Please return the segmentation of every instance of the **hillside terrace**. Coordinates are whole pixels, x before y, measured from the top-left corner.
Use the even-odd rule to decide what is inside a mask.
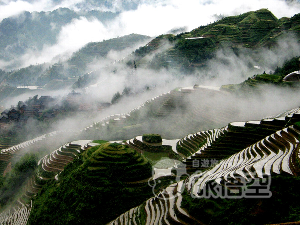
[[[162,191],[139,206],[132,209],[124,213],[114,220],[109,224],[126,224],[130,223],[161,224],[202,224],[202,222],[197,220],[185,209],[181,207],[183,198],[188,196],[193,197],[193,203],[198,198],[204,198],[203,191],[210,182],[215,182],[222,185],[223,188],[231,188],[230,191],[237,191],[233,185],[229,185],[235,180],[234,184],[244,182],[241,177],[245,178],[246,182],[250,179],[260,178],[264,178],[273,174],[280,174],[297,175],[299,172],[299,137],[300,131],[298,126],[292,126],[279,130],[231,156],[222,160],[218,164],[203,172],[193,174],[185,180],[170,185]],[[245,123],[232,123],[240,128],[244,127]],[[184,188],[187,188],[187,194],[183,195]],[[197,210],[198,214],[202,212]],[[144,212],[142,216],[141,210]],[[201,219],[201,216],[196,217]]]
[[[239,175],[248,180],[247,176],[263,178],[264,174],[269,176],[273,173],[280,174],[284,172],[294,176],[299,170],[294,160],[299,160],[299,158],[295,159],[293,155],[298,147],[299,140],[298,139],[300,132],[295,126],[288,126],[290,127],[282,129],[273,134],[252,145],[222,161],[210,170],[201,174],[201,178],[199,175],[192,175],[189,180],[188,184],[188,188],[193,195],[199,197],[200,192],[209,181],[213,180],[220,184],[222,182],[228,182],[229,179],[237,179],[235,176]]]

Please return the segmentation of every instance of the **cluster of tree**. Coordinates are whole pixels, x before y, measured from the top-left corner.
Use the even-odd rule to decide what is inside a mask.
[[[19,159],[16,163],[12,164],[12,168],[4,177],[0,175],[0,208],[1,208],[10,203],[13,202],[14,199],[16,195],[21,189],[23,183],[34,173],[37,166],[38,158],[34,153],[26,153],[23,157]]]
[[[292,72],[300,70],[300,65],[299,56],[296,56],[291,59],[286,61],[283,65],[282,67],[277,67],[274,72],[274,75],[281,75],[279,76],[283,77]],[[300,19],[300,15],[299,13],[299,17]]]
[[[112,98],[111,103],[114,104],[118,103],[124,96],[128,96],[132,94],[131,89],[127,87],[125,87],[122,92],[122,94],[120,94],[120,92],[115,93]]]
[[[162,138],[160,134],[145,134],[142,136],[142,140],[148,143],[160,143],[162,142]]]
[[[84,75],[79,77],[77,81],[73,84],[72,88],[75,89],[79,89],[84,88],[93,83],[96,82],[97,79],[99,75],[98,72],[100,71],[92,71],[94,72],[84,74]]]

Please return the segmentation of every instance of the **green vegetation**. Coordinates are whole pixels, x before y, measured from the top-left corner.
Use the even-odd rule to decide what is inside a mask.
[[[279,75],[283,77],[292,72],[300,70],[299,69],[299,56],[295,56],[297,57],[293,57],[292,59],[288,60],[284,63],[282,67],[277,67],[275,71],[274,72],[275,75]]]
[[[94,84],[97,80],[97,76],[98,77],[96,73],[92,72],[93,73],[87,73],[82,76],[80,76],[77,80],[72,86],[73,89],[77,89],[84,88],[93,83],[94,81]]]
[[[145,158],[147,158],[151,164],[152,165],[153,165],[158,162],[162,159],[165,158],[169,158],[169,153],[167,152],[158,152],[160,151],[155,152],[143,151],[142,154]]]
[[[272,175],[271,180],[271,187],[272,197],[263,199],[259,198],[226,199],[216,198],[217,199],[211,198],[208,199],[204,198],[200,199],[196,198],[191,198],[188,193],[184,193],[184,200],[182,203],[182,207],[186,209],[190,214],[206,224],[273,224],[296,221],[300,221],[300,207],[298,203],[300,199],[300,196],[298,192],[300,185],[300,181],[299,177],[290,176],[284,175]]]
[[[256,75],[255,78],[257,81],[262,81],[266,83],[278,83],[282,81],[282,77],[278,75],[267,74],[263,74],[261,75]]]
[[[23,190],[21,190],[22,185],[27,179],[29,177],[33,174],[37,166],[37,155],[36,155],[32,153],[27,153],[14,164],[12,164],[12,170],[7,173],[4,178],[1,175],[0,184],[0,208],[2,208],[11,203],[16,199],[18,195],[15,193],[18,193]]]
[[[101,145],[93,147],[83,153],[83,157],[84,161],[83,167],[86,168],[88,177],[92,179],[96,178],[94,182],[97,183],[101,183],[103,178],[105,181],[107,178],[112,179],[120,180],[124,182],[131,182],[141,180],[148,178],[152,176],[152,170],[151,166],[147,160],[143,157],[136,151],[130,148],[126,145],[115,143],[105,143]]]
[[[162,137],[158,134],[144,134],[142,138],[144,143],[136,144],[133,149],[126,145],[99,140],[92,141],[99,144],[84,151],[71,163],[67,165],[57,180],[52,179],[46,183],[42,190],[35,198],[29,222],[31,224],[64,224],[105,224],[131,208],[137,206],[153,195],[152,190],[147,181],[152,175],[152,165],[165,158],[178,158],[169,146],[161,145]],[[200,27],[190,32],[174,35],[161,35],[137,50],[128,58],[127,65],[136,70],[144,64],[154,69],[166,68],[187,69],[205,66],[206,60],[212,58],[217,50],[226,46],[237,52],[242,48],[257,48],[263,46],[271,47],[284,32],[299,31],[299,15],[289,18],[278,19],[266,9],[224,18],[212,24]],[[274,223],[300,220],[298,201],[299,177],[273,176],[272,183],[273,198],[269,199],[242,199],[236,200],[214,199],[193,199],[185,192],[182,205],[189,213],[208,224],[247,224]],[[32,81],[42,85],[47,84],[49,88],[70,84],[72,75],[78,76],[85,72],[86,65],[107,55],[110,50],[122,50],[148,38],[144,36],[131,34],[127,36],[97,43],[90,43],[74,54],[68,62],[55,64],[47,68],[43,66],[26,68],[8,73],[0,71],[1,82],[6,77],[11,84],[25,83],[27,73],[33,73]],[[95,133],[94,127],[101,138],[118,139],[128,135],[145,133],[149,123],[155,132],[164,131],[164,137],[170,126],[161,128],[160,119],[179,108],[183,112],[190,109],[180,104],[182,96],[179,92],[177,100],[176,95],[167,95],[131,113],[129,117],[122,117],[122,121],[110,119],[108,125],[96,124],[89,131]],[[241,127],[229,125],[229,131],[237,133],[226,140],[221,138],[211,144],[211,153],[207,150],[205,157],[221,159],[244,148],[261,137],[271,134],[275,130],[250,127]],[[222,89],[237,93],[256,93],[261,85],[294,86],[281,81],[285,75],[299,68],[298,56],[286,62],[272,74],[258,74],[239,84],[222,86]],[[32,174],[37,165],[35,156],[27,156],[13,166],[13,170],[0,180],[1,207],[13,200],[11,190],[17,191],[27,176]],[[177,151],[187,156],[206,143],[206,139],[195,143],[177,147]],[[83,88],[95,80],[95,74],[90,73],[79,77],[73,88]],[[161,178],[161,183],[156,187],[156,191],[166,187],[174,180],[174,175]],[[130,88],[125,88],[122,93],[118,92],[112,97],[111,104],[117,103],[123,96],[131,94]],[[51,123],[33,123],[35,132],[40,133]],[[77,107],[66,102],[62,111],[75,111]],[[39,169],[45,178],[53,178],[54,173],[43,171],[40,164]],[[197,118],[193,118],[191,123],[195,127],[203,127]],[[19,91],[6,85],[3,89],[4,93]],[[12,144],[12,139],[2,136],[0,141]],[[4,21],[8,27],[14,28],[15,24],[10,21]],[[11,131],[10,138],[21,138]],[[155,51],[164,46],[166,51]],[[153,54],[149,63],[147,60],[149,54]],[[48,111],[43,112],[43,116],[52,112]],[[142,149],[140,154],[136,149]],[[142,210],[142,217],[146,216]],[[246,139],[237,139],[242,136]],[[178,127],[179,122],[173,127]],[[214,122],[209,122],[211,127]],[[299,165],[299,160],[295,162]]]
[[[170,34],[166,34],[168,35],[161,35],[152,40],[145,46],[141,47],[135,51],[135,56],[139,58],[141,58],[145,56],[150,53],[151,53],[155,50],[157,50],[160,46],[164,45],[174,38],[174,35]]]
[[[278,39],[289,33],[294,32],[299,35],[299,29],[300,17],[298,14],[291,18],[283,18],[279,20],[267,9],[259,9],[261,10],[253,11],[236,16],[225,17],[211,24],[205,26],[201,26],[189,32],[182,33],[177,35],[161,35],[154,39],[145,46],[135,51],[135,60],[137,65],[146,64],[146,56],[150,54],[155,55],[148,66],[154,69],[166,68],[169,69],[178,69],[186,71],[193,71],[194,66],[200,68],[206,65],[206,61],[214,56],[216,51],[224,47],[231,48],[234,52],[238,53],[239,49],[243,49],[247,48],[256,49],[260,47],[270,47],[275,46]],[[167,42],[173,47],[168,47],[164,52],[154,53],[160,47],[166,46]]]
[[[8,73],[7,78],[7,82],[13,85],[30,85],[34,84],[39,76],[46,70],[46,66],[42,64],[43,65],[37,65],[35,66],[31,65],[28,67],[23,68],[19,70],[11,71],[13,72]],[[30,74],[30,76],[27,75]]]
[[[94,59],[100,59],[107,56],[110,50],[121,51],[127,48],[132,47],[141,42],[145,42],[146,40],[150,38],[150,37],[142,35],[135,34],[131,34],[125,36],[111,39],[102,41],[103,42],[91,42],[75,53],[72,56],[68,61],[68,65],[74,66],[81,72],[85,70],[87,64],[93,62]]]
[[[152,195],[151,187],[149,187],[147,181],[135,185],[134,182],[149,178],[152,174],[151,166],[147,160],[134,150],[125,145],[114,143],[103,143],[102,145],[91,147],[66,167],[59,177],[59,181],[52,180],[45,185],[40,193],[36,197],[29,221],[30,224],[53,224],[53,220],[57,224],[105,224],[127,210],[140,204]],[[131,184],[127,183],[131,180]]]
[[[32,153],[27,153],[18,161],[13,165],[15,171],[22,173],[25,172],[32,170],[34,170],[37,166],[37,155],[36,155]]]
[[[142,136],[142,140],[147,143],[153,144],[157,144],[162,142],[162,140],[161,135],[157,134],[145,134]]]
[[[115,104],[119,102],[122,96],[120,96],[122,95],[118,92],[114,94],[111,101],[112,104]]]
[[[120,94],[120,92],[115,93],[112,98],[111,103],[111,104],[115,104],[119,102],[122,98],[126,96],[130,96],[132,93],[131,89],[127,87],[125,87],[122,92],[122,94]]]
[[[285,82],[284,83],[283,78],[291,72],[299,70],[299,57],[298,56],[292,58],[284,63],[282,67],[277,67],[273,74],[258,74],[248,78],[248,79],[243,82],[239,84],[231,84],[223,85],[220,89],[230,92],[240,94],[258,93],[264,89],[259,89],[257,88],[267,84],[290,88],[291,87],[298,88],[299,85],[295,82],[293,83],[289,82]]]
[[[103,140],[93,140],[92,143],[99,143],[100,144],[107,143],[109,141]]]

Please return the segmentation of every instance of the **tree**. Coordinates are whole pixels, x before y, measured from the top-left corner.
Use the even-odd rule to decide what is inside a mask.
[[[130,95],[131,91],[131,88],[127,87],[125,87],[122,93],[123,97],[125,95],[126,96]]]
[[[112,97],[111,103],[114,104],[118,102],[119,102],[119,101],[121,98],[122,97],[120,93],[118,91],[115,95],[114,93],[113,99]]]

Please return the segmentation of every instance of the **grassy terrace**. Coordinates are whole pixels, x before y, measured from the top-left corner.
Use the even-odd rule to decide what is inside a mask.
[[[237,44],[245,45],[246,47],[253,46],[259,43],[260,39],[269,33],[273,29],[278,25],[278,19],[269,11],[265,9],[262,9],[254,12],[250,12],[237,16],[227,17],[207,26],[198,28],[192,31],[191,34],[194,36],[204,36],[210,37],[216,42],[222,42],[223,40],[230,41]]]
[[[125,145],[116,143],[111,143],[103,141],[93,141],[100,144],[89,148],[75,158],[73,162],[68,164],[59,176],[59,181],[52,180],[47,183],[35,199],[33,209],[30,216],[29,222],[32,224],[52,224],[53,219],[60,224],[95,224],[108,222],[123,212],[141,203],[152,195],[152,191],[147,182],[140,183],[139,181],[146,180],[152,176],[152,168],[150,164],[141,154]],[[138,184],[134,185],[135,181]]]
[[[201,167],[201,160],[210,159],[208,160],[214,159],[221,160],[230,156],[253,144],[283,128],[291,124],[297,123],[299,120],[299,115],[297,110],[294,110],[287,114],[283,117],[264,119],[260,121],[236,122],[231,123],[226,127],[221,130],[217,129],[190,134],[180,140],[177,144],[177,151],[184,155],[187,158],[183,161],[186,165],[188,172],[192,173],[199,169],[207,169],[207,167]],[[195,168],[194,164],[195,160],[199,160],[200,166]]]

